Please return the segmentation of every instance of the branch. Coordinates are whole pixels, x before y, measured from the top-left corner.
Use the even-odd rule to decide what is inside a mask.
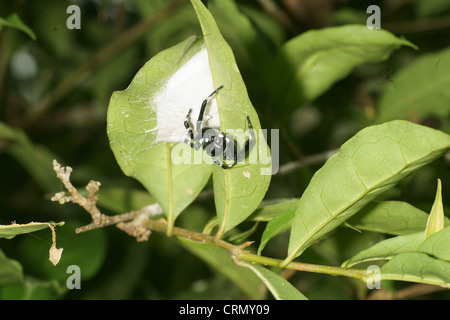
[[[96,205],[97,197],[95,193],[99,190],[100,182],[94,181],[92,179],[86,187],[89,194],[87,198],[78,193],[77,189],[71,184],[70,179],[70,175],[72,171],[72,167],[62,167],[55,159],[53,162],[53,168],[56,173],[57,177],[61,180],[67,190],[72,196],[66,196],[65,192],[60,192],[55,194],[51,199],[53,201],[57,201],[61,204],[68,202],[72,202],[78,204],[91,214],[93,220],[96,225],[100,225],[107,222],[108,217],[100,212]]]
[[[75,230],[79,233],[98,228],[116,224],[118,228],[137,238],[138,241],[146,241],[150,234],[150,230],[145,230],[141,227],[140,222],[143,217],[147,218],[155,216],[163,213],[162,208],[157,204],[147,206],[139,210],[133,211],[119,215],[109,216],[101,213],[96,204],[98,197],[94,194],[99,190],[100,182],[91,180],[86,187],[88,194],[87,198],[80,194],[70,181],[70,175],[72,171],[72,167],[63,167],[54,159],[53,164],[57,176],[62,182],[67,190],[71,194],[68,197],[64,191],[55,194],[50,200],[56,201],[62,204],[72,202],[81,206],[91,215],[93,222]],[[125,222],[131,220],[131,222]]]
[[[73,168],[67,167],[63,167],[54,159],[53,164],[58,178],[62,181],[65,187],[69,192],[71,196],[67,196],[64,191],[58,193],[50,200],[62,203],[71,202],[78,204],[91,214],[93,221],[94,222],[76,230],[77,233],[118,223],[117,227],[126,232],[130,235],[136,237],[137,241],[147,241],[152,231],[167,232],[167,221],[164,219],[153,220],[149,218],[162,213],[161,207],[157,204],[145,207],[140,210],[130,212],[115,216],[109,216],[102,214],[96,205],[97,197],[95,194],[99,189],[100,183],[91,180],[86,188],[90,194],[86,198],[79,194],[76,188],[70,183],[70,174]],[[233,260],[236,261],[240,260],[258,263],[265,265],[278,267],[282,264],[283,260],[257,255],[245,250],[252,242],[247,242],[241,245],[234,245],[221,239],[217,239],[210,235],[189,230],[177,227],[173,227],[172,235],[220,247],[229,251]],[[338,275],[350,277],[365,281],[371,274],[366,274],[365,270],[350,269],[338,267],[318,265],[298,262],[291,262],[285,266],[286,269],[334,275]]]
[[[233,260],[241,260],[258,263],[268,266],[280,267],[283,260],[257,255],[243,249],[249,246],[252,242],[247,242],[241,245],[234,245],[223,240],[217,240],[212,236],[177,227],[174,227],[172,235],[220,247],[229,251]],[[330,266],[319,265],[299,262],[291,262],[284,268],[300,271],[324,274],[345,276],[358,279],[365,282],[371,275],[366,273],[366,270],[352,269]],[[142,226],[153,231],[166,232],[167,225],[164,219],[154,220],[146,218],[141,221]]]

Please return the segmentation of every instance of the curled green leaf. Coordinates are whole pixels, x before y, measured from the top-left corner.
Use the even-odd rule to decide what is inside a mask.
[[[168,233],[170,234],[176,218],[197,196],[209,179],[213,165],[202,162],[202,150],[195,151],[193,157],[191,148],[183,142],[186,135],[184,121],[189,108],[200,108],[202,102],[212,89],[212,83],[208,82],[208,66],[205,62],[203,38],[191,37],[183,42],[156,55],[138,72],[127,90],[113,93],[108,110],[108,135],[111,147],[122,170],[142,183],[163,209],[168,221]],[[201,157],[199,162],[194,161],[197,156]]]
[[[437,191],[436,192],[435,200],[428,218],[425,233],[425,239],[437,232],[441,231],[444,227],[444,213],[442,199],[442,190],[441,181],[442,180],[438,179]]]
[[[245,220],[260,204],[270,183],[271,169],[269,150],[262,134],[259,134],[261,128],[257,114],[252,105],[232,51],[230,47],[224,39],[213,17],[200,0],[191,0],[201,26],[208,55],[214,87],[225,86],[217,97],[218,111],[220,119],[220,128],[223,133],[229,130],[241,130],[246,131],[248,126],[246,119],[248,115],[256,134],[256,140],[255,147],[249,152],[247,163],[239,164],[230,169],[224,170],[218,166],[214,166],[213,177],[216,210],[220,226],[215,238],[220,238],[223,234]],[[239,141],[241,146],[245,141]]]

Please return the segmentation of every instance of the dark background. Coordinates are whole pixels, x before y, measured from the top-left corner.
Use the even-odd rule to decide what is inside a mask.
[[[14,12],[36,34],[36,41],[17,29],[5,28],[0,31],[0,121],[14,129],[15,139],[0,135],[0,224],[40,221],[66,221],[65,225],[57,229],[57,242],[64,250],[65,264],[54,268],[48,260],[51,232],[46,230],[8,240],[0,238],[0,247],[8,257],[16,260],[22,265],[27,286],[20,284],[0,287],[0,298],[100,299],[236,299],[247,298],[234,284],[187,251],[174,239],[161,234],[153,234],[148,242],[139,243],[113,226],[79,235],[74,234],[75,228],[90,222],[90,216],[75,204],[60,205],[49,200],[53,193],[63,190],[61,183],[54,175],[51,162],[54,158],[74,168],[72,181],[80,190],[92,179],[102,182],[99,204],[105,213],[114,214],[130,208],[126,195],[137,192],[145,199],[145,191],[140,184],[122,173],[110,149],[106,131],[106,114],[112,91],[125,89],[138,70],[154,55],[194,34],[202,34],[189,0],[170,10],[164,9],[169,0],[150,1],[128,0],[124,1],[0,0],[0,17],[5,18]],[[276,108],[267,104],[267,98],[259,86],[252,60],[239,45],[239,32],[220,18],[220,12],[213,12],[222,32],[232,48],[263,128],[280,128],[280,165],[310,155],[337,148],[360,129],[370,124],[376,111],[376,100],[384,84],[390,81],[390,76],[417,56],[442,49],[450,44],[450,6],[447,1],[402,1],[321,0],[311,1],[275,1],[282,16],[264,6],[265,1],[236,1],[243,11],[262,26],[261,35],[269,54],[290,38],[310,29],[353,23],[365,23],[368,16],[365,11],[370,4],[377,4],[381,7],[382,27],[398,36],[404,36],[419,47],[419,51],[403,48],[396,50],[389,60],[383,63],[361,67],[312,103],[291,113],[287,119],[281,119]],[[374,292],[365,291],[365,284],[344,278],[302,273],[292,274],[285,272],[285,276],[310,299],[355,299],[373,297]],[[380,240],[381,235],[369,234],[361,240],[351,231],[338,229],[333,236],[334,240],[310,252],[307,258],[316,263],[340,265],[358,245],[349,243],[370,243]],[[434,198],[435,181],[431,172],[439,169],[448,177],[447,165],[442,161],[423,170],[393,191],[398,199],[410,201],[427,211]],[[323,164],[319,163],[273,179],[266,198],[300,197],[313,173]],[[208,220],[214,216],[213,198],[207,197],[192,204],[177,221],[177,225],[200,231]],[[82,269],[82,290],[67,291],[65,266],[72,260]],[[117,41],[128,30],[133,30],[140,21],[151,15],[161,18],[130,43]],[[81,7],[81,30],[68,30],[66,9],[71,3]],[[288,237],[282,236],[272,242],[269,253],[283,258]],[[382,292],[388,297],[402,291],[411,284],[385,282]],[[426,118],[419,121],[437,128],[448,128],[448,119]],[[448,292],[439,291],[425,295],[423,290],[410,298],[448,298]],[[253,236],[257,241],[262,231],[261,226]],[[113,193],[114,189],[124,196],[123,200]],[[443,178],[443,188],[448,190],[449,185]]]

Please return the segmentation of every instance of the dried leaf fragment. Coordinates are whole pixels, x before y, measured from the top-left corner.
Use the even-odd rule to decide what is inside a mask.
[[[49,259],[55,267],[59,262],[63,251],[63,248],[56,248],[56,233],[54,228],[50,223],[46,224],[48,225],[52,232],[52,246],[50,247],[49,254]]]
[[[55,226],[60,226],[64,225],[64,222],[55,223],[51,222],[31,222],[26,224],[19,224],[13,223],[9,225],[0,225],[0,238],[4,238],[11,239],[17,235],[26,234],[32,232],[41,230],[47,227],[51,228],[52,234],[52,245],[49,251],[49,260],[55,265],[59,262],[63,250],[61,247],[60,249],[56,248],[56,239]]]
[[[53,243],[49,251],[49,259],[55,267],[59,262],[63,251],[63,248],[56,248],[56,244],[54,243]]]

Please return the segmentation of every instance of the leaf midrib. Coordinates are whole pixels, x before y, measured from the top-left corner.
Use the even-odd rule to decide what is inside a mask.
[[[166,155],[167,162],[167,166],[168,186],[167,184],[168,192],[168,202],[167,223],[167,234],[169,237],[172,233],[172,232],[174,225],[174,220],[173,199],[173,194],[172,173],[171,151],[171,149],[169,143],[165,143]]]
[[[225,194],[225,201],[222,220],[219,229],[216,234],[215,237],[216,240],[219,240],[222,236],[224,234],[228,219],[229,215],[230,206],[229,204],[230,200],[229,193],[230,195],[229,186],[230,185],[229,181],[230,179],[228,170],[224,170]]]

